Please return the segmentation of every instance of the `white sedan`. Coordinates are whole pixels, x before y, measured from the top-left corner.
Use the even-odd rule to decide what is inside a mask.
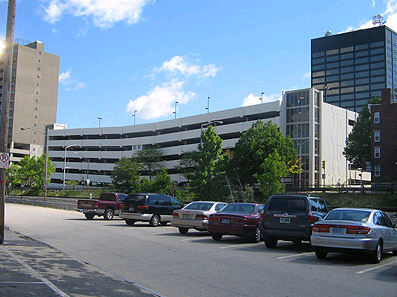
[[[371,262],[376,263],[381,262],[383,252],[393,252],[393,255],[397,255],[397,227],[384,212],[375,209],[353,208],[338,208],[330,211],[324,219],[314,224],[311,239],[311,243],[315,251],[317,258],[322,259],[326,258],[328,252],[365,252],[370,254]]]

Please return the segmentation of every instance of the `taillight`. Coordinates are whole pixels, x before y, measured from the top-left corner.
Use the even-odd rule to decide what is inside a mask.
[[[124,203],[122,204],[121,205],[122,208],[126,208],[126,206]]]
[[[208,219],[208,216],[204,215],[201,215],[199,214],[195,216],[195,219],[200,220],[204,220]]]
[[[99,207],[99,203],[97,201],[95,204],[95,208],[98,208]]]
[[[145,205],[138,205],[137,208],[143,210],[149,210],[149,206]]]
[[[173,214],[172,214],[174,218],[179,218],[179,214],[174,212]]]
[[[314,217],[311,211],[309,211],[308,214],[307,219],[309,223],[315,223]]]
[[[264,219],[264,210],[263,210],[260,215],[260,220],[263,221]]]
[[[209,216],[209,221],[212,222],[219,222],[220,220],[218,217],[214,216]]]
[[[369,233],[371,229],[370,227],[358,226],[342,226],[346,228],[346,234],[350,234],[365,235]]]
[[[324,232],[329,233],[330,229],[330,225],[326,224],[315,224],[313,227],[313,232]]]

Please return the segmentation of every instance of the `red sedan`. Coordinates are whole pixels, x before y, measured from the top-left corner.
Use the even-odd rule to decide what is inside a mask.
[[[214,240],[219,241],[223,235],[233,235],[250,238],[254,242],[259,242],[262,236],[259,227],[260,215],[264,208],[264,204],[246,203],[233,203],[229,204],[217,213],[209,216],[208,225],[208,230]]]

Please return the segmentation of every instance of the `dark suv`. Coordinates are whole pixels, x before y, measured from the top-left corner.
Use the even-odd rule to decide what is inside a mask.
[[[171,221],[173,211],[182,208],[182,203],[174,197],[155,193],[137,193],[128,195],[126,199],[123,202],[120,217],[125,220],[126,224],[132,226],[137,221],[144,221],[149,222],[151,226],[165,225]]]
[[[283,240],[292,241],[297,244],[301,243],[301,241],[309,241],[311,236],[313,224],[318,220],[322,220],[331,208],[331,205],[322,198],[302,195],[274,195],[267,200],[261,219],[259,226],[263,236],[266,247],[273,248],[277,245],[277,240]]]

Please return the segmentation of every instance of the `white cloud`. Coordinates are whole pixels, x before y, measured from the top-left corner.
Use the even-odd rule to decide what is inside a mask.
[[[175,79],[161,85],[162,86],[157,86],[145,95],[141,96],[134,100],[130,100],[127,106],[126,112],[132,114],[137,110],[137,116],[146,120],[150,120],[170,115],[174,110],[174,105],[176,101],[181,104],[185,104],[191,100],[196,94],[192,92],[187,92],[183,90],[184,82]]]
[[[95,26],[103,28],[110,27],[116,22],[125,21],[129,24],[137,23],[141,18],[142,10],[144,6],[155,1],[156,0],[41,0],[46,4],[43,4],[43,8],[45,15],[45,20],[53,24],[60,20],[64,14],[70,14],[76,17],[86,17],[91,18]]]
[[[258,104],[263,103],[271,102],[279,100],[281,100],[281,95],[277,95],[275,94],[270,96],[262,94],[261,96],[257,96],[251,93],[245,98],[244,98],[242,106],[246,106]]]
[[[86,84],[85,83],[78,80],[78,79],[71,75],[71,69],[70,69],[65,72],[59,74],[59,83],[63,85],[64,86],[66,91],[75,91],[80,89],[84,89],[86,88]]]
[[[215,77],[218,71],[222,69],[222,67],[216,67],[215,65],[211,64],[201,66],[192,62],[190,62],[188,58],[179,56],[175,56],[170,60],[164,62],[161,67],[155,69],[155,72],[168,72],[174,74],[178,74],[186,76],[209,77]]]

